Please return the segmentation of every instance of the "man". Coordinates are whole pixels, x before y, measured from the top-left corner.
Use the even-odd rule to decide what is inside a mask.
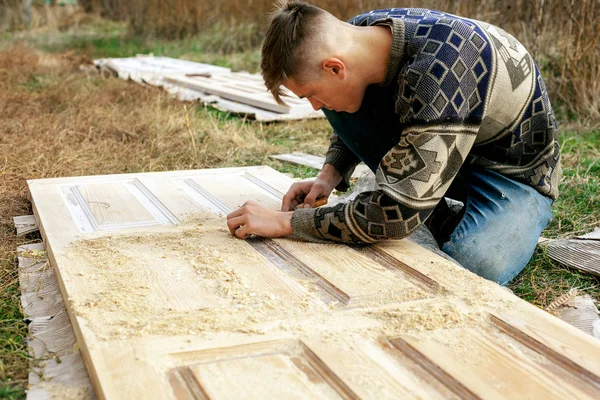
[[[434,233],[442,250],[468,269],[486,278],[505,285],[522,270],[532,255],[541,232],[552,218],[551,206],[558,193],[557,189],[560,176],[560,155],[555,120],[542,78],[532,58],[518,41],[500,28],[481,22],[425,9],[393,9],[372,11],[343,22],[321,9],[301,2],[283,2],[273,16],[263,44],[261,68],[266,85],[277,101],[282,102],[282,85],[300,97],[307,98],[315,109],[322,109],[334,130],[324,166],[316,180],[294,184],[284,198],[281,211],[269,210],[251,201],[228,216],[228,227],[240,239],[253,234],[268,237],[291,235],[309,241],[332,241],[357,244],[404,238],[426,223]],[[346,190],[351,172],[361,159],[375,172],[379,190],[362,193],[350,202],[329,207],[311,208],[317,198],[329,196],[333,189]],[[457,216],[449,212],[443,196],[463,201],[465,205]]]

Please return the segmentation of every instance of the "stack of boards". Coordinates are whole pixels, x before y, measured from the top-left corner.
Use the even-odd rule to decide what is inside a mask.
[[[281,105],[276,102],[267,90],[260,75],[243,72],[232,72],[228,68],[165,57],[139,56],[130,58],[116,58],[95,60],[95,65],[103,71],[108,71],[124,79],[130,79],[141,84],[163,87],[166,90],[184,100],[200,100],[207,104],[222,110],[263,121],[269,121],[314,118],[321,118],[325,116],[319,111],[314,111],[308,100],[302,99],[289,92],[284,96],[287,106]]]
[[[34,211],[94,388],[100,399],[305,399],[518,398],[597,399],[600,388],[600,342],[493,284],[407,240],[385,242],[366,247],[298,242],[292,238],[239,240],[229,235],[224,216],[250,198],[276,210],[293,180],[267,167],[238,168],[30,180],[28,184]]]

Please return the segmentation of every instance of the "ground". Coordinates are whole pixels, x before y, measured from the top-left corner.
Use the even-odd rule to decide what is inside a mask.
[[[21,244],[39,242],[39,233],[16,237],[12,220],[13,216],[33,213],[27,195],[26,180],[49,177],[191,169],[267,164],[280,171],[304,178],[317,172],[307,167],[295,167],[269,159],[268,155],[294,151],[323,155],[327,147],[330,128],[325,120],[267,124],[243,120],[193,103],[184,103],[171,99],[162,91],[113,78],[105,80],[88,66],[92,58],[126,56],[149,52],[227,66],[256,72],[259,56],[257,49],[242,51],[227,44],[227,35],[217,39],[207,36],[176,42],[130,39],[119,24],[94,21],[76,31],[61,32],[42,30],[24,34],[7,34],[0,43],[0,226],[3,239],[0,243],[0,398],[23,398],[27,379],[28,358],[25,337],[28,330],[20,308],[16,261],[16,247]],[[554,206],[555,219],[542,235],[550,238],[567,237],[588,232],[600,224],[600,130],[562,122],[560,140],[563,151],[564,178],[560,188],[561,194]],[[515,294],[542,308],[574,286],[600,301],[600,279],[561,266],[548,258],[543,249],[538,249],[528,266],[510,285]]]

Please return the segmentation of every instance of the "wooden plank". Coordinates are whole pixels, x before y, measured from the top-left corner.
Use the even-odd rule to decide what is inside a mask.
[[[348,340],[345,345],[337,346],[325,345],[321,342],[310,342],[310,346],[331,369],[338,376],[348,383],[349,387],[359,398],[366,399],[447,399],[456,398],[444,386],[436,384],[435,380],[416,373],[406,363],[401,363],[398,356],[390,357],[389,350],[378,344],[360,340]]]
[[[68,205],[72,212],[82,224],[80,226],[81,230],[102,230],[119,229],[127,227],[145,226],[159,224],[172,224],[177,222],[176,218],[155,199],[138,180],[122,180],[114,182],[90,183],[85,182],[75,185],[66,185],[62,187],[63,195],[69,200]]]
[[[37,223],[33,215],[27,215],[23,216],[17,216],[13,217],[14,224],[16,228],[17,236],[22,236],[28,233],[33,232],[38,230]]]
[[[378,304],[389,302],[408,301],[427,297],[427,292],[416,286],[403,276],[400,271],[386,268],[376,261],[362,253],[357,251],[351,251],[338,245],[321,245],[285,240],[276,240],[277,243],[306,265],[310,266],[309,274],[313,275],[315,279],[324,281],[338,292],[342,294],[338,300],[346,305],[353,306],[361,305],[365,306],[374,302]]]
[[[29,352],[31,357],[27,400],[68,397],[75,400],[96,399],[81,356],[77,347],[74,333],[63,302],[53,271],[49,266],[44,243],[37,243],[18,247],[19,275],[22,294],[21,298],[24,312],[30,322],[28,326],[29,333],[27,339]]]
[[[161,82],[161,87],[174,96],[183,101],[187,101],[200,100],[204,105],[212,107],[231,114],[250,119],[254,119],[258,121],[276,121],[305,119],[324,118],[324,113],[320,110],[315,112],[312,108],[304,107],[291,107],[288,114],[282,114],[266,110],[226,99],[199,91],[169,83]]]
[[[549,257],[565,265],[593,275],[600,276],[600,240],[592,239],[561,239],[549,241],[545,246]]]
[[[406,240],[401,243],[385,242],[378,243],[373,247],[383,254],[387,254],[397,260],[408,268],[407,273],[411,273],[424,276],[424,279],[429,279],[433,280],[442,287],[449,288],[455,288],[458,283],[461,279],[468,280],[475,280],[479,279],[475,275],[468,273],[463,269],[452,266],[448,261],[419,245],[413,242]]]
[[[207,93],[217,95],[223,98],[236,101],[254,106],[259,108],[284,114],[289,113],[290,107],[283,106],[276,103],[272,97],[268,92],[256,91],[243,91],[238,88],[230,87],[233,85],[224,85],[221,83],[210,79],[210,78],[178,76],[171,75],[164,79],[168,82],[177,84],[197,90],[203,91]]]
[[[28,181],[34,209],[62,293],[70,299],[67,309],[91,380],[99,398],[155,398],[260,397],[274,393],[282,397],[363,398],[486,398],[499,396],[501,385],[518,369],[523,387],[515,388],[515,393],[536,397],[556,394],[588,399],[596,384],[599,344],[583,341],[567,325],[552,316],[553,327],[532,333],[510,321],[519,333],[502,334],[503,329],[488,313],[536,323],[540,311],[500,288],[407,240],[385,242],[365,249],[333,244],[308,244],[284,238],[239,240],[229,234],[224,215],[250,198],[276,210],[293,180],[267,167],[241,168],[49,179]],[[457,352],[447,343],[473,344],[474,351]],[[470,371],[470,376],[457,370],[456,364]],[[384,338],[400,338],[392,345]],[[109,204],[93,208],[96,201]]]
[[[306,243],[295,241],[276,239],[269,245],[271,257],[279,258],[278,266],[297,279],[302,279],[302,274],[332,296],[334,302],[346,305],[368,304],[373,301],[398,301],[401,296],[403,300],[422,298],[426,294],[408,281],[395,264],[388,268],[381,265],[381,261],[366,253],[357,251],[349,251],[344,246]],[[219,177],[202,177],[193,179],[195,189],[207,200],[213,202],[224,214],[243,205],[239,199],[230,195]],[[257,178],[253,178],[248,175],[240,175],[231,178],[231,184],[238,188],[248,198],[263,199],[263,204],[271,208],[278,208],[281,201],[282,192]]]
[[[532,312],[529,320],[523,320],[507,314],[492,315],[492,322],[512,337],[534,350],[550,359],[596,386],[597,390],[600,390],[600,349],[597,340],[560,320],[540,311],[541,312]]]
[[[136,80],[143,78],[159,79],[169,74],[177,74],[204,75],[206,76],[231,73],[230,69],[209,64],[199,63],[167,57],[139,56],[138,57],[120,58],[113,58],[96,60],[96,64],[102,67],[107,67],[115,71],[120,78]]]
[[[324,166],[325,157],[308,154],[297,152],[293,152],[295,153],[287,154],[271,155],[270,158],[288,162],[295,164],[308,166],[319,170]]]
[[[166,76],[185,76],[189,78],[210,77],[216,82],[224,83],[231,89],[242,89],[248,95],[254,96],[258,93],[262,98],[266,90],[261,75],[242,72],[232,73],[229,69],[212,65],[192,62],[164,57],[156,57],[146,56],[142,57],[105,59],[94,60],[95,64],[103,71],[114,71],[114,74],[123,79],[130,79],[144,86],[148,85],[161,87],[178,98],[185,101],[200,100],[206,105],[247,118],[266,121],[292,120],[314,118],[324,118],[324,114],[320,111],[314,111],[307,101],[298,99],[290,92],[286,96],[294,106],[286,113],[276,112],[234,101],[183,86],[165,81]]]

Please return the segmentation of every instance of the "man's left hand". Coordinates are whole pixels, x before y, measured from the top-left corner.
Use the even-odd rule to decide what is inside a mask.
[[[253,234],[263,237],[275,238],[292,234],[291,217],[293,212],[286,212],[273,210],[269,209],[257,202],[253,201],[247,201],[242,207],[227,216],[227,224],[231,234],[243,239]]]

